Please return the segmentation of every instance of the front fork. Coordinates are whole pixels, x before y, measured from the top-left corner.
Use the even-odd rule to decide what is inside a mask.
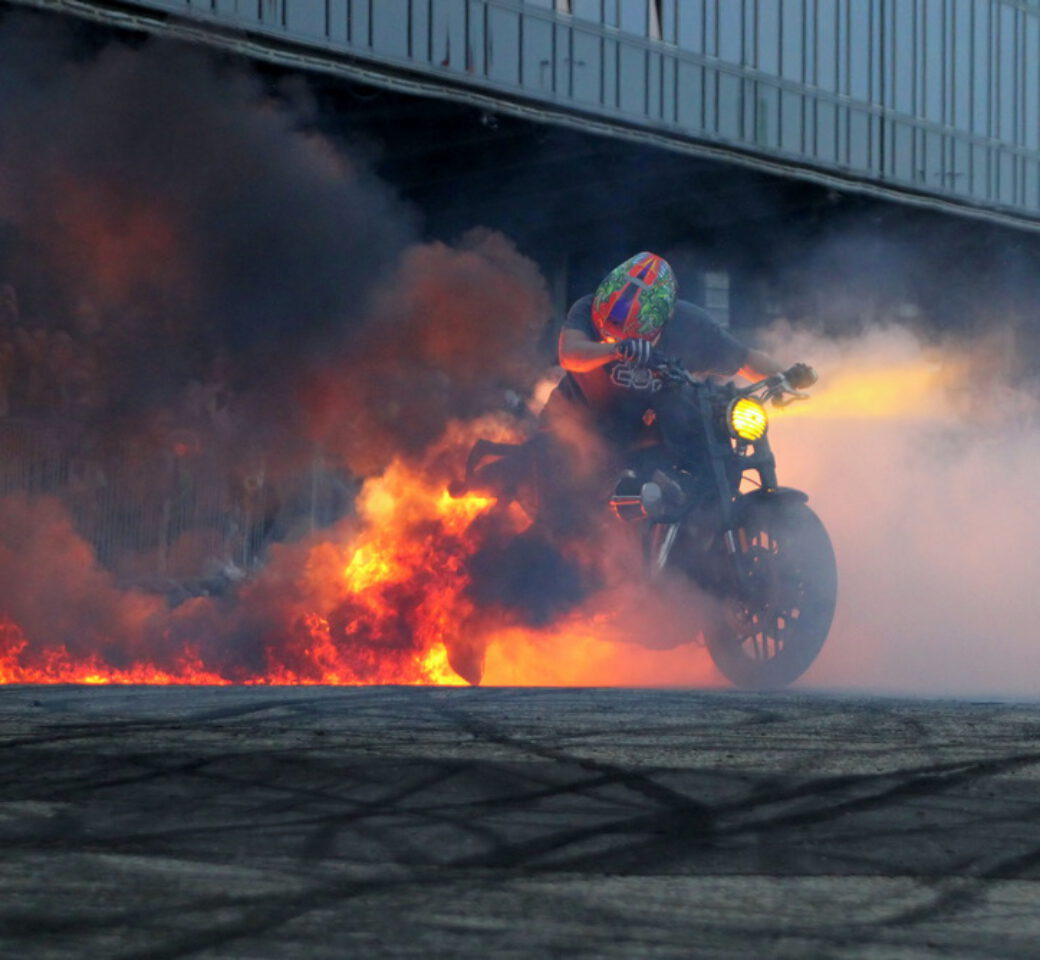
[[[737,595],[745,595],[748,574],[738,549],[734,500],[727,468],[734,454],[731,443],[722,444],[717,437],[717,428],[713,419],[713,412],[705,391],[698,391],[699,410],[710,453],[711,466],[716,487],[722,538]],[[768,441],[763,437],[766,452],[768,452]]]
[[[653,581],[659,578],[667,566],[681,529],[682,522],[662,522],[647,521],[644,526],[643,539],[643,553],[644,569],[648,580]],[[721,538],[728,561],[730,588],[736,597],[747,596],[748,575],[738,541],[736,530],[728,529],[722,532]]]
[[[679,533],[681,522],[662,523],[649,521],[644,524],[643,541],[643,552],[644,568],[649,579],[654,580],[662,573],[666,566]]]
[[[733,586],[737,596],[746,596],[749,574],[738,542],[736,506],[729,470],[736,456],[741,477],[746,470],[756,470],[759,474],[761,490],[775,490],[777,486],[775,463],[767,436],[754,445],[754,453],[748,453],[746,444],[735,451],[729,442],[724,443],[719,440],[711,404],[705,390],[698,390],[698,408],[710,458],[710,467],[716,490],[722,542],[729,562]],[[644,563],[651,579],[658,577],[667,564],[682,523],[673,522],[665,524],[648,523],[645,528],[643,542]],[[663,535],[656,536],[657,528],[664,526]]]

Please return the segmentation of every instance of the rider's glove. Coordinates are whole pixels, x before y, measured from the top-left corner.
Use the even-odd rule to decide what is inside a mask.
[[[813,385],[818,379],[815,369],[808,364],[799,362],[791,366],[783,375],[792,388],[798,390],[806,388]]]
[[[636,367],[644,368],[650,366],[653,358],[653,347],[649,341],[637,338],[630,338],[619,341],[615,346],[615,355],[618,359],[629,363]]]

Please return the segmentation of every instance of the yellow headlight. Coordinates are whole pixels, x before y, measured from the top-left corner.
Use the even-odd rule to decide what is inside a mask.
[[[729,428],[734,436],[749,442],[755,442],[762,438],[766,432],[768,424],[768,415],[762,404],[755,400],[745,397],[736,400],[730,405],[728,413]]]

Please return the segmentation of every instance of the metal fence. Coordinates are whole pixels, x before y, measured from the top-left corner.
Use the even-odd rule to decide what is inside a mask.
[[[202,456],[180,456],[168,449],[99,452],[82,431],[52,419],[27,416],[0,419],[0,496],[52,497],[59,500],[78,533],[93,549],[98,561],[120,579],[165,589],[177,583],[182,586],[244,575],[259,565],[270,542],[307,533],[332,523],[351,507],[354,489],[342,474],[317,455],[303,475],[275,480],[266,471],[261,454],[246,470],[229,471],[226,463]]]

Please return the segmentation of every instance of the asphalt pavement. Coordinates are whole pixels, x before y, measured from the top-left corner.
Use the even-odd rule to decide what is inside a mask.
[[[0,698],[0,957],[421,958],[621,957],[888,958],[1037,957],[1040,950],[1040,706],[1030,703],[923,701],[791,693],[761,697],[722,691],[563,689],[6,687]]]

